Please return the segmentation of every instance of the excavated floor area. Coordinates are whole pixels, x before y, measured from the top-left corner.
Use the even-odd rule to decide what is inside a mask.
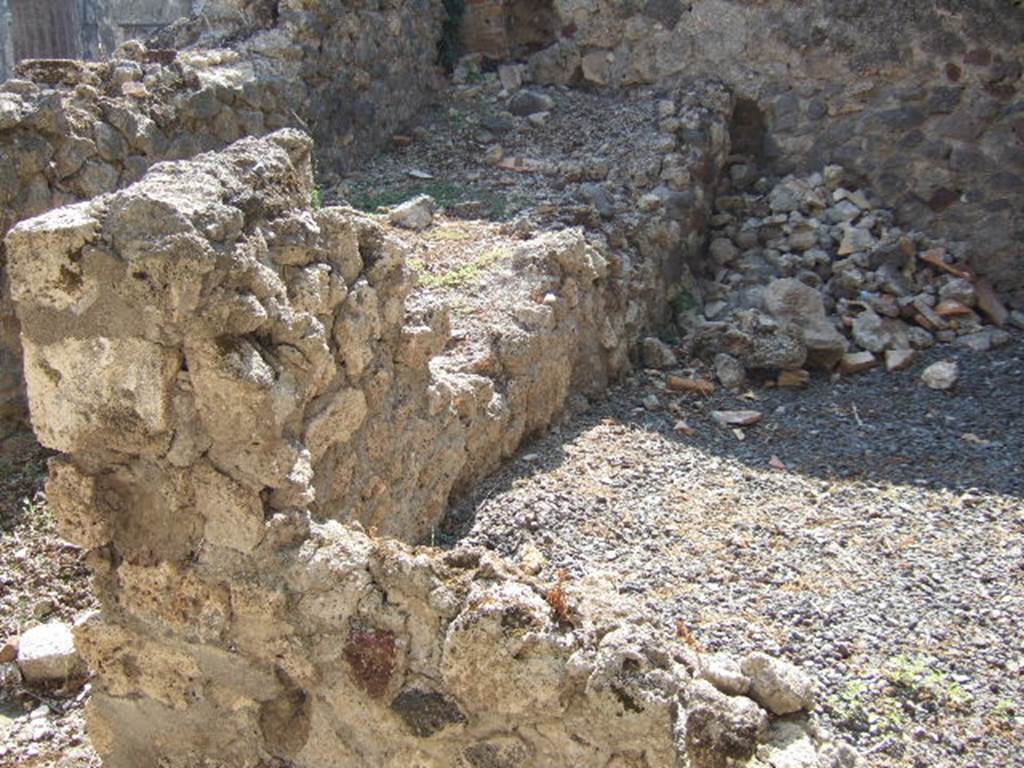
[[[1018,405],[1024,401],[1024,341],[1018,334],[1010,346],[988,355],[934,348],[916,368],[953,356],[963,372],[959,390],[952,394],[925,389],[913,371],[889,374],[879,370],[835,381],[817,376],[805,391],[753,388],[735,394],[720,390],[709,399],[666,392],[663,373],[642,372],[586,414],[568,422],[527,449],[451,511],[444,535],[493,548],[554,579],[604,576],[648,611],[710,651],[766,649],[812,670],[829,692],[823,712],[840,735],[857,744],[873,766],[978,766],[1019,764],[1019,736],[1011,721],[1024,695],[1018,618],[1024,613],[1024,425]],[[760,410],[765,420],[739,434],[712,421],[712,409]],[[694,432],[690,436],[676,431],[680,419]]]
[[[534,442],[457,504],[432,539],[443,546],[465,541],[496,550],[551,579],[605,578],[691,642],[709,650],[774,652],[814,672],[829,693],[822,712],[839,735],[856,743],[871,766],[977,766],[1018,764],[1021,733],[1014,723],[1024,696],[1024,661],[1019,642],[1019,616],[1024,615],[1024,417],[1024,342],[1018,333],[1008,347],[984,355],[939,346],[906,373],[876,371],[835,381],[819,375],[802,391],[759,387],[701,397],[667,391],[664,372],[641,371],[603,400]],[[452,309],[453,336],[445,355],[454,365],[469,360],[495,291],[508,289],[491,272],[519,240],[550,227],[582,225],[614,246],[629,225],[632,184],[658,157],[658,139],[649,115],[656,92],[600,94],[564,89],[540,89],[552,102],[533,119],[510,119],[503,99],[472,84],[454,90],[451,101],[357,173],[344,179],[322,172],[324,203],[345,202],[372,212],[425,192],[447,209],[424,233],[402,235],[414,248],[420,287],[411,304],[439,295]],[[37,596],[54,573],[74,587],[53,595],[49,617],[69,618],[89,600],[80,561],[61,547],[51,527],[28,524],[22,508],[39,483],[38,463],[12,481],[5,507],[3,573],[12,615],[22,621],[39,610]],[[78,699],[29,700],[0,718],[0,765],[81,766],[96,764],[81,731]],[[922,388],[916,375],[927,363],[952,356],[961,364],[961,384],[952,394]],[[717,425],[709,415],[713,409],[756,409],[765,415],[760,425],[739,431]]]

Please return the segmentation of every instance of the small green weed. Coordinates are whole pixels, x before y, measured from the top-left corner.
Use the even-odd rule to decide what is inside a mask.
[[[1013,702],[1007,699],[1002,699],[991,709],[990,716],[995,719],[1005,721],[1009,721],[1013,719],[1016,713],[1016,708]]]
[[[389,208],[422,194],[430,195],[443,208],[451,208],[459,204],[473,201],[481,203],[481,214],[486,218],[496,220],[507,220],[520,206],[503,193],[442,180],[400,185],[392,188],[375,190],[363,189],[355,190],[350,197],[351,205],[360,210],[372,212],[380,208]]]
[[[959,683],[949,679],[948,675],[931,669],[932,661],[924,656],[909,657],[903,654],[892,659],[883,672],[885,677],[902,695],[917,702],[936,705],[954,711],[968,711],[973,703],[973,696]]]
[[[323,207],[323,191],[319,186],[313,189],[311,196],[311,207],[315,210],[321,210]]]
[[[682,316],[696,308],[697,304],[693,294],[686,290],[682,290],[672,301],[672,306],[676,316]]]
[[[500,248],[493,248],[467,264],[461,265],[442,274],[432,274],[425,271],[425,264],[419,259],[412,259],[408,261],[409,266],[420,274],[420,283],[427,288],[438,289],[467,288],[477,283],[485,271],[499,261],[510,254],[507,250]]]

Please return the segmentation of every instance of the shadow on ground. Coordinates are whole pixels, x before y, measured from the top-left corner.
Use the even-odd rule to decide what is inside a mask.
[[[453,505],[441,530],[443,543],[451,545],[474,526],[475,506],[487,498],[497,496],[534,474],[555,469],[565,458],[563,447],[597,425],[610,420],[654,433],[710,456],[728,458],[763,472],[775,458],[789,471],[830,481],[856,481],[879,485],[904,486],[969,494],[996,494],[1024,500],[1024,341],[1018,333],[1009,345],[983,354],[947,346],[926,351],[911,370],[889,374],[881,368],[835,381],[819,373],[804,390],[781,390],[753,386],[747,394],[732,394],[720,389],[710,399],[659,393],[662,405],[679,404],[680,416],[666,410],[650,411],[642,408],[643,397],[657,391],[639,379],[619,386],[585,413],[527,445],[519,454],[537,458],[530,461],[512,461]],[[919,381],[920,371],[930,363],[945,359],[957,359],[961,380],[952,392],[931,391]],[[761,424],[744,430],[744,440],[711,421],[711,410],[755,409],[765,414]],[[691,436],[681,436],[673,429],[680,417],[697,431]]]

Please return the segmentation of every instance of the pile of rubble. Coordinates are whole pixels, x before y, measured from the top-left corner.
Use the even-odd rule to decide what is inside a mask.
[[[686,331],[690,351],[713,364],[718,378],[725,387],[740,388],[749,376],[761,378],[778,374],[777,383],[783,386],[805,385],[811,368],[857,373],[884,363],[890,372],[911,367],[916,352],[939,343],[954,343],[981,352],[1008,342],[1007,323],[1024,328],[1024,312],[1008,310],[987,280],[978,277],[969,269],[967,248],[963,244],[934,239],[896,226],[893,215],[870,190],[857,188],[841,166],[832,166],[806,177],[787,177],[773,186],[766,178],[757,178],[747,163],[732,164],[725,194],[718,196],[709,248],[708,273],[680,305],[680,326]],[[955,382],[955,371],[932,371],[924,383],[946,389]]]

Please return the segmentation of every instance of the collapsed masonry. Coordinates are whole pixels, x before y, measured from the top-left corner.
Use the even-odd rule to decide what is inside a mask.
[[[701,657],[674,635],[651,624],[600,581],[542,585],[483,550],[415,548],[362,532],[369,527],[409,541],[436,523],[451,489],[478,477],[567,408],[571,383],[594,391],[628,366],[630,346],[667,300],[666,262],[599,249],[579,229],[520,241],[506,269],[511,285],[478,341],[491,345],[495,362],[487,373],[445,366],[446,308],[422,299],[408,308],[407,248],[387,226],[348,209],[311,210],[311,141],[287,129],[192,161],[159,165],[128,189],[21,222],[8,236],[12,289],[22,326],[32,416],[41,442],[65,454],[52,462],[48,494],[66,537],[87,548],[103,610],[77,627],[78,642],[96,676],[90,715],[92,739],[108,766],[585,766],[772,765],[783,756],[809,766],[850,765],[850,752],[830,746],[801,713],[813,706],[813,688],[796,669],[757,653],[741,661]],[[680,88],[674,126],[691,171],[690,213],[675,222],[683,249],[694,243],[727,150],[725,123],[732,102],[721,88]]]

